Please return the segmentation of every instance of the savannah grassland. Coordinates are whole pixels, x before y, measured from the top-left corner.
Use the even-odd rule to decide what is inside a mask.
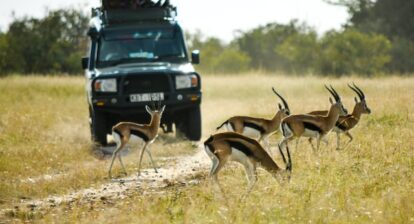
[[[302,140],[297,151],[292,145],[293,172],[290,184],[280,185],[264,170],[259,170],[259,179],[252,192],[245,200],[240,199],[246,190],[246,181],[242,168],[238,166],[227,166],[220,175],[226,199],[203,177],[198,185],[169,187],[159,194],[145,194],[145,190],[138,191],[129,198],[90,204],[76,203],[71,206],[63,205],[45,210],[20,209],[0,215],[0,222],[20,222],[24,221],[68,223],[270,223],[414,223],[414,87],[414,78],[394,77],[367,79],[351,77],[337,79],[316,77],[293,77],[274,75],[247,74],[238,76],[203,76],[203,131],[204,139],[215,131],[215,127],[231,115],[250,115],[270,118],[276,111],[277,99],[270,89],[272,85],[287,99],[293,113],[301,113],[329,107],[328,94],[322,84],[332,84],[342,96],[347,109],[352,111],[354,94],[345,84],[355,81],[365,92],[372,114],[363,116],[359,125],[352,133],[356,140],[344,150],[335,151],[335,136],[331,133],[328,145],[321,144],[322,150],[314,155],[307,142]],[[0,80],[0,210],[13,209],[22,200],[41,199],[51,195],[60,195],[108,182],[106,178],[109,159],[92,150],[87,119],[88,114],[82,77],[30,77],[10,76]],[[152,148],[153,154],[156,158],[192,154],[197,150],[188,142],[174,140],[172,134],[160,136]],[[135,173],[137,153],[133,151],[126,158],[128,173]],[[270,140],[273,146],[279,141],[280,135],[276,135]],[[275,153],[274,158],[280,163],[280,157]],[[115,173],[121,171],[117,163]]]

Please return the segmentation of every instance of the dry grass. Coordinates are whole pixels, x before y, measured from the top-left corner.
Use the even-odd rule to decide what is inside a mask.
[[[157,194],[150,195],[139,192],[122,201],[108,201],[101,203],[81,204],[70,207],[62,206],[45,213],[23,213],[16,216],[22,221],[26,219],[37,219],[47,222],[138,223],[224,223],[293,223],[365,223],[369,222],[392,223],[414,223],[414,137],[414,105],[411,100],[414,95],[414,78],[395,77],[368,79],[353,77],[337,79],[314,77],[295,77],[260,75],[244,75],[240,76],[205,76],[203,82],[204,97],[203,104],[204,136],[208,136],[227,117],[238,114],[271,117],[276,109],[276,98],[271,91],[272,85],[285,96],[293,112],[298,113],[327,108],[329,104],[327,91],[323,89],[323,84],[328,83],[336,87],[348,109],[352,109],[354,93],[346,87],[346,83],[354,81],[366,92],[368,104],[373,113],[363,117],[358,127],[353,132],[355,141],[345,151],[335,151],[334,138],[316,155],[311,154],[310,147],[302,141],[298,150],[292,152],[294,169],[291,183],[281,186],[264,171],[260,171],[259,181],[251,195],[244,201],[239,200],[247,187],[242,169],[237,167],[224,169],[220,176],[227,196],[227,201],[204,180],[201,184],[183,188],[173,187]],[[84,82],[83,78],[29,77],[10,77],[0,80],[0,180],[0,208],[10,207],[22,198],[41,198],[51,194],[61,194],[105,182],[108,161],[95,156],[90,149],[87,119],[87,107],[83,90]],[[159,157],[192,152],[190,144],[182,142],[168,144],[170,137],[166,136],[164,142],[155,144],[153,150]],[[26,182],[27,178],[60,173],[67,174],[62,178]],[[129,171],[135,168],[135,156],[129,156],[128,163]],[[275,144],[280,136],[276,136],[272,140]]]
[[[25,77],[13,76],[0,80],[0,125],[0,208],[17,202],[21,199],[31,199],[42,198],[52,194],[61,194],[66,193],[104,182],[107,175],[108,161],[100,155],[93,151],[93,147],[90,141],[88,122],[88,112],[84,89],[84,80],[80,77]],[[191,145],[187,142],[176,142],[168,135],[163,135],[158,145],[153,146],[154,156],[163,157],[181,153],[191,152]],[[131,171],[136,168],[137,153],[135,148],[126,160],[127,169]],[[174,142],[164,147],[167,142]]]

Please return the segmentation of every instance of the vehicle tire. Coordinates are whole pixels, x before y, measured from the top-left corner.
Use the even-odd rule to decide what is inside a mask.
[[[185,135],[189,140],[194,141],[199,141],[201,138],[201,131],[202,127],[201,122],[201,115],[200,106],[196,106],[198,107],[192,109],[188,111],[186,123],[185,132],[184,130]]]
[[[92,111],[90,112],[91,118],[91,136],[93,141],[102,146],[106,146],[107,144],[107,136],[106,138],[107,132],[107,117],[105,113],[97,111]]]

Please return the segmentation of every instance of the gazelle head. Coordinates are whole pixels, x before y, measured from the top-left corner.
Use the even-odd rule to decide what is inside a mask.
[[[152,117],[161,117],[165,109],[166,105],[162,106],[161,105],[161,101],[158,101],[157,106],[155,105],[154,101],[151,100],[151,106],[150,108],[147,104],[146,106],[146,110],[151,116]]]
[[[283,104],[283,107],[279,102],[278,104],[279,112],[282,113],[282,117],[286,117],[286,116],[290,115],[290,110],[288,105],[286,101],[274,88],[273,86],[272,88],[273,92],[280,98]]]
[[[325,85],[325,87],[331,94],[334,97],[335,101],[334,103],[331,97],[329,98],[330,102],[333,105],[331,106],[335,108],[339,111],[339,115],[343,116],[346,115],[347,115],[348,111],[347,110],[343,105],[341,99],[339,95],[336,91],[331,85],[329,89],[329,87]]]
[[[362,90],[353,83],[353,86],[352,86],[348,84],[348,87],[352,89],[358,96],[359,98],[359,102],[356,96],[355,99],[355,104],[356,102],[355,108],[361,112],[362,113],[366,114],[370,114],[371,112],[370,108],[367,105],[366,101],[365,96]]]

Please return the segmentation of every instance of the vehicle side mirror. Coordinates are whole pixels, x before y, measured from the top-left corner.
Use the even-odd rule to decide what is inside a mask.
[[[198,50],[194,50],[193,52],[192,50],[191,56],[192,60],[191,63],[194,64],[199,64],[200,62],[200,51]]]
[[[93,40],[97,40],[99,36],[99,32],[98,31],[95,27],[90,27],[87,33],[87,35]]]
[[[82,65],[82,69],[84,69],[84,70],[88,68],[89,61],[89,57],[83,57],[81,61]]]

